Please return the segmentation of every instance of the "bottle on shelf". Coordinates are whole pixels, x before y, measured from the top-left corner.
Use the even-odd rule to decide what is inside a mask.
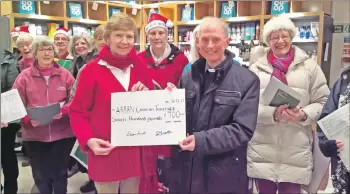
[[[249,45],[249,52],[251,52],[251,50],[254,46],[255,48],[254,40],[252,38]]]
[[[310,26],[306,26],[305,38],[308,39],[310,39],[311,33],[311,31]]]
[[[304,39],[305,37],[305,32],[306,34],[305,30],[306,32],[305,27],[306,26],[301,26],[300,28],[300,32],[299,37],[300,39]]]
[[[259,23],[256,23],[256,27],[255,28],[256,32],[255,35],[256,35],[255,39],[258,40],[260,39],[260,27]]]
[[[313,59],[317,62],[317,54],[316,50],[313,50],[311,57]]]

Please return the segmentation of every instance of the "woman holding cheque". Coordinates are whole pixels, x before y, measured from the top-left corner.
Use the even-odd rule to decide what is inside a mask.
[[[263,40],[270,47],[263,54],[258,61],[250,66],[251,70],[259,76],[261,84],[261,94],[263,93],[272,76],[274,76],[288,86],[303,96],[298,106],[294,108],[289,108],[288,105],[280,105],[278,108],[265,105],[260,102],[259,107],[257,126],[253,136],[248,146],[248,152],[247,156],[248,164],[248,176],[256,179],[257,186],[260,193],[301,193],[301,185],[308,185],[311,180],[313,165],[312,143],[313,139],[312,124],[316,122],[327,99],[329,92],[325,77],[319,65],[302,50],[296,46],[292,46],[292,40],[296,34],[296,28],[293,22],[288,18],[283,16],[279,16],[271,19],[265,24],[262,36]]]
[[[156,173],[156,157],[147,157],[154,154],[156,146],[148,146],[116,147],[110,144],[111,138],[111,94],[116,92],[143,91],[154,88],[151,78],[146,77],[146,66],[140,61],[134,48],[134,42],[137,36],[137,28],[133,19],[122,13],[119,13],[111,18],[105,26],[104,38],[106,42],[106,46],[100,51],[98,57],[94,60],[85,65],[84,69],[81,71],[79,81],[75,95],[70,107],[71,125],[75,133],[82,150],[88,153],[88,168],[89,177],[95,181],[96,188],[98,193],[118,193],[118,189],[122,193],[139,193],[140,177]]]
[[[70,153],[75,138],[70,126],[68,114],[68,104],[69,94],[75,80],[71,74],[54,62],[54,56],[56,52],[53,41],[49,37],[43,36],[37,36],[33,42],[32,49],[35,60],[33,64],[22,72],[17,78],[13,87],[15,89],[17,89],[25,107],[30,108],[46,107],[50,105],[65,102],[60,112],[48,120],[48,124],[33,119],[28,116],[21,119],[22,133],[23,141],[26,146],[34,180],[37,187],[41,194],[61,193],[67,193],[67,170]],[[45,117],[45,115],[39,115],[38,118]]]

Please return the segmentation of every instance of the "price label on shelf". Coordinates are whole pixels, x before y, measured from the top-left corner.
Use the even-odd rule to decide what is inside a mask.
[[[92,10],[96,10],[95,11],[98,9],[98,3],[97,2],[93,2],[92,6]]]
[[[132,11],[132,15],[137,15],[137,8],[133,8]]]

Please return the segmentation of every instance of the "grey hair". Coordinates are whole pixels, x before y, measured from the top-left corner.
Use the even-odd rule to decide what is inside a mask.
[[[93,40],[91,36],[88,34],[83,32],[81,33],[80,33],[74,36],[71,40],[69,44],[69,52],[71,56],[74,56],[72,57],[78,56],[77,52],[75,50],[75,43],[81,38],[87,43],[89,52],[91,52],[92,51],[94,47],[93,44]]]
[[[32,46],[32,52],[34,57],[36,57],[38,49],[40,48],[38,47],[47,46],[51,46],[53,48],[54,52],[54,56],[58,55],[57,54],[57,50],[54,44],[54,42],[51,38],[47,37],[49,36],[37,35],[34,40]]]
[[[32,45],[32,43],[34,39],[29,33],[27,33],[23,34],[19,35],[19,36],[16,41],[16,43],[15,43],[17,48],[19,48],[22,43],[25,42],[30,42]]]
[[[224,34],[226,38],[229,38],[229,32],[228,28],[229,28],[227,23],[223,21],[219,18],[211,16],[207,16],[202,19],[200,24],[199,25],[200,27],[198,28],[203,29],[206,27],[211,26],[215,26],[222,27],[224,31]],[[200,36],[200,31],[199,29],[198,36]]]

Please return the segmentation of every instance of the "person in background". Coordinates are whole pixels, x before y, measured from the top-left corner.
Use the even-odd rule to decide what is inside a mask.
[[[255,179],[259,193],[277,193],[282,194],[301,193],[301,185],[306,185],[310,184],[313,167],[313,160],[312,147],[313,138],[312,125],[316,122],[325,103],[329,92],[326,79],[319,65],[312,59],[301,49],[292,45],[292,40],[296,34],[296,28],[293,22],[288,18],[284,16],[277,16],[268,21],[265,25],[262,36],[264,43],[270,48],[265,50],[256,63],[250,65],[250,70],[258,76],[261,82],[260,96],[263,93],[271,78],[275,77],[303,96],[298,106],[294,108],[288,108],[288,105],[281,105],[278,107],[267,106],[260,102],[258,116],[258,123],[252,139],[249,143],[248,148],[248,176]]]
[[[15,151],[15,141],[17,132],[20,130],[20,124],[15,122],[13,123],[9,123],[1,122],[1,163],[2,171],[4,175],[4,194],[16,194],[18,190],[18,184],[17,179],[19,174],[18,163],[17,157]],[[12,87],[19,73],[17,66],[19,57],[9,51],[5,50],[4,57],[1,61],[1,92],[3,93],[9,91]],[[19,34],[29,34],[23,31],[21,33],[18,28],[17,27],[18,31],[14,30],[12,31],[16,31],[16,34],[11,33],[13,39],[17,39]],[[1,189],[2,191],[2,184]]]
[[[94,43],[92,42],[91,37],[87,34],[82,33],[73,37],[70,47],[70,52],[72,56],[74,56],[73,62],[70,70],[73,75],[76,79],[74,84],[70,93],[70,101],[72,101],[75,94],[76,89],[78,82],[80,73],[84,66],[89,62],[97,57],[99,51],[103,48],[105,41],[102,41],[101,38],[103,39],[104,26],[101,25],[95,29],[94,38]],[[79,171],[83,173],[87,173],[87,169],[79,163],[75,162],[75,164],[71,166],[68,173],[70,177]],[[90,180],[80,187],[80,191],[83,193],[91,192],[96,190],[94,182],[90,178]]]
[[[335,194],[341,194],[350,193],[350,174],[343,163],[338,156],[339,152],[343,150],[344,144],[341,140],[328,140],[319,125],[317,128],[317,132],[320,140],[319,145],[321,152],[327,157],[331,157],[331,167],[332,181]],[[335,111],[339,108],[346,105],[350,103],[350,67],[347,67],[341,74],[340,78],[335,82],[332,88],[329,96],[325,105],[324,106],[319,119],[323,118]]]
[[[184,67],[183,73],[184,73],[191,69],[192,64],[196,61],[201,57],[198,50],[199,49],[197,45],[198,39],[199,34],[198,33],[200,30],[200,25],[197,25],[195,29],[193,31],[190,43],[191,47],[190,48],[190,53],[191,59],[189,63]],[[234,59],[236,57],[234,56],[233,60],[235,65],[241,65],[238,61]]]
[[[94,49],[93,45],[93,41],[90,35],[85,33],[81,33],[79,34],[74,36],[71,41],[69,47],[70,55],[74,57],[72,64],[70,68],[70,72],[71,72],[74,78],[76,78],[78,73],[79,69],[88,62],[95,58],[96,58],[97,54],[98,54],[97,50]]]
[[[68,51],[70,39],[69,33],[68,29],[67,29],[63,27],[59,27],[54,34],[54,43],[56,47],[57,51],[57,54],[55,60],[60,66],[66,69],[69,69],[72,63],[72,61],[73,57],[69,55],[69,51]]]
[[[106,42],[105,41],[103,37],[104,27],[104,25],[100,25],[95,29],[93,37],[93,43],[96,50],[99,51],[104,47]]]
[[[230,41],[227,23],[216,17],[204,17],[201,22],[197,46],[202,57],[193,64],[191,69],[182,75],[179,86],[186,89],[186,119],[188,136],[178,144],[182,150],[176,150],[173,154],[173,169],[180,174],[172,176],[174,180],[168,189],[172,193],[249,193],[249,180],[246,171],[247,145],[253,135],[256,126],[259,98],[260,83],[258,77],[247,69],[238,65],[234,65],[233,54],[226,49]],[[167,89],[175,88],[174,84],[169,83]]]
[[[88,156],[88,172],[90,179],[95,181],[96,188],[98,193],[118,193],[118,190],[121,194],[132,193],[139,193],[139,185],[141,176],[155,172],[155,161],[149,161],[146,156],[156,151],[156,146],[146,146],[116,147],[111,144],[111,106],[111,93],[131,91],[142,91],[154,88],[151,78],[146,73],[146,67],[138,57],[134,45],[137,35],[137,27],[135,21],[130,17],[123,13],[115,13],[106,24],[105,28],[104,37],[106,44],[100,51],[96,59],[86,64],[80,75],[77,89],[70,107],[70,111],[71,125],[77,137],[80,147]]]
[[[152,13],[149,19],[148,23],[145,27],[146,36],[150,45],[146,50],[138,54],[143,63],[147,65],[147,74],[151,76],[155,85],[159,86],[164,89],[167,85],[167,81],[176,84],[177,84],[184,68],[188,64],[188,60],[184,53],[171,43],[168,43],[168,28],[173,27],[172,22],[168,19],[161,15],[156,13]]]
[[[18,66],[21,73],[24,69],[25,69],[31,66],[34,62],[34,57],[32,53],[32,43],[34,39],[33,38],[29,33],[26,33],[19,36],[16,41],[16,46],[19,50],[20,52],[21,58],[18,62]]]
[[[75,138],[70,126],[68,114],[68,102],[70,90],[74,82],[73,76],[66,70],[54,62],[54,56],[56,52],[53,41],[48,37],[44,36],[37,36],[34,41],[32,47],[35,60],[34,64],[30,67],[24,70],[17,78],[12,89],[17,89],[21,98],[25,108],[34,108],[40,106],[47,106],[52,104],[64,102],[61,112],[54,116],[53,120],[50,124],[42,125],[39,121],[31,119],[28,115],[21,120],[22,132],[23,139],[27,149],[30,163],[35,184],[41,194],[47,194],[58,193],[63,194],[67,193],[67,171],[70,154]]]

